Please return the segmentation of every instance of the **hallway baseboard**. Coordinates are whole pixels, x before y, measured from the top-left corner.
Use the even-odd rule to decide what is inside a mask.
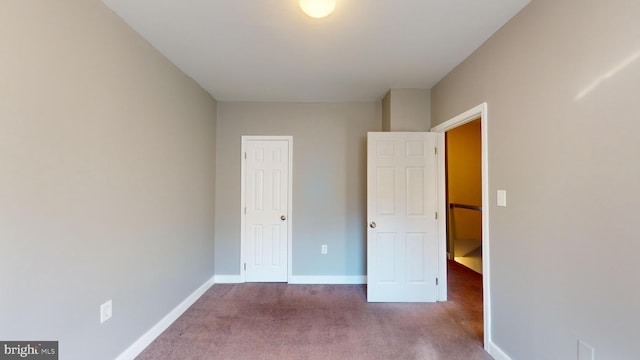
[[[366,275],[293,275],[288,282],[290,284],[310,284],[325,285],[329,284],[338,285],[359,285],[368,283]],[[239,275],[216,275],[214,278],[216,284],[235,284],[242,283],[241,276]]]
[[[359,276],[358,275],[354,276],[347,275],[329,276],[300,275],[299,275],[293,275],[289,281],[289,284],[311,284],[326,285],[324,284],[333,285],[341,284],[350,285],[359,285],[367,283],[367,278],[365,275]]]
[[[116,360],[132,360],[141,353],[176,320],[192,305],[210,288],[214,285],[214,276],[197,289],[165,316],[157,323],[117,357]]]
[[[230,284],[241,283],[241,275],[215,275],[214,277],[216,285],[217,284]]]
[[[487,352],[495,359],[493,360],[512,360],[503,350],[494,343],[491,341],[489,341]]]

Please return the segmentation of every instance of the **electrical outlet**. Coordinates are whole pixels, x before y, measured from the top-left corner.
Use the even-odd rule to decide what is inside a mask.
[[[328,250],[328,246],[326,244],[322,244],[324,245],[321,245],[321,254],[327,254]]]
[[[100,323],[103,323],[112,317],[112,300],[109,300],[100,306]]]

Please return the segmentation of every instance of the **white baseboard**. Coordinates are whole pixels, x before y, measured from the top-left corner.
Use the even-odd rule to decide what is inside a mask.
[[[336,276],[294,275],[288,281],[289,284],[366,284],[366,276],[344,276],[340,275]],[[215,275],[214,279],[216,284],[234,284],[243,283],[240,275]]]
[[[163,318],[137,340],[116,358],[116,360],[132,360],[137,356],[150,344],[177,319],[214,284],[214,276],[197,289]]]
[[[367,284],[367,276],[323,276],[293,275],[289,280],[289,284]]]
[[[215,275],[214,277],[216,285],[217,284],[229,284],[242,283],[241,275]]]
[[[512,360],[503,350],[494,343],[491,341],[489,341],[488,346],[487,352],[495,359],[493,360]]]

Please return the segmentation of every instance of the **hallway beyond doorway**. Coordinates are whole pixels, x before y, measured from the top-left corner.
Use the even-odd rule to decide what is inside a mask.
[[[481,135],[481,120],[477,119],[446,132],[446,170],[448,213],[448,250],[449,258],[477,272],[482,274],[482,171],[481,156],[482,152]]]

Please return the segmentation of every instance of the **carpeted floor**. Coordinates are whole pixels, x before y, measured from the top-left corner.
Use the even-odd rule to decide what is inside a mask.
[[[400,359],[455,360],[491,359],[482,347],[482,306],[481,302],[482,282],[480,275],[450,261],[449,268],[449,302],[428,304],[370,304],[366,302],[366,286],[353,285],[216,284],[206,293],[140,355],[137,359],[323,359]]]

